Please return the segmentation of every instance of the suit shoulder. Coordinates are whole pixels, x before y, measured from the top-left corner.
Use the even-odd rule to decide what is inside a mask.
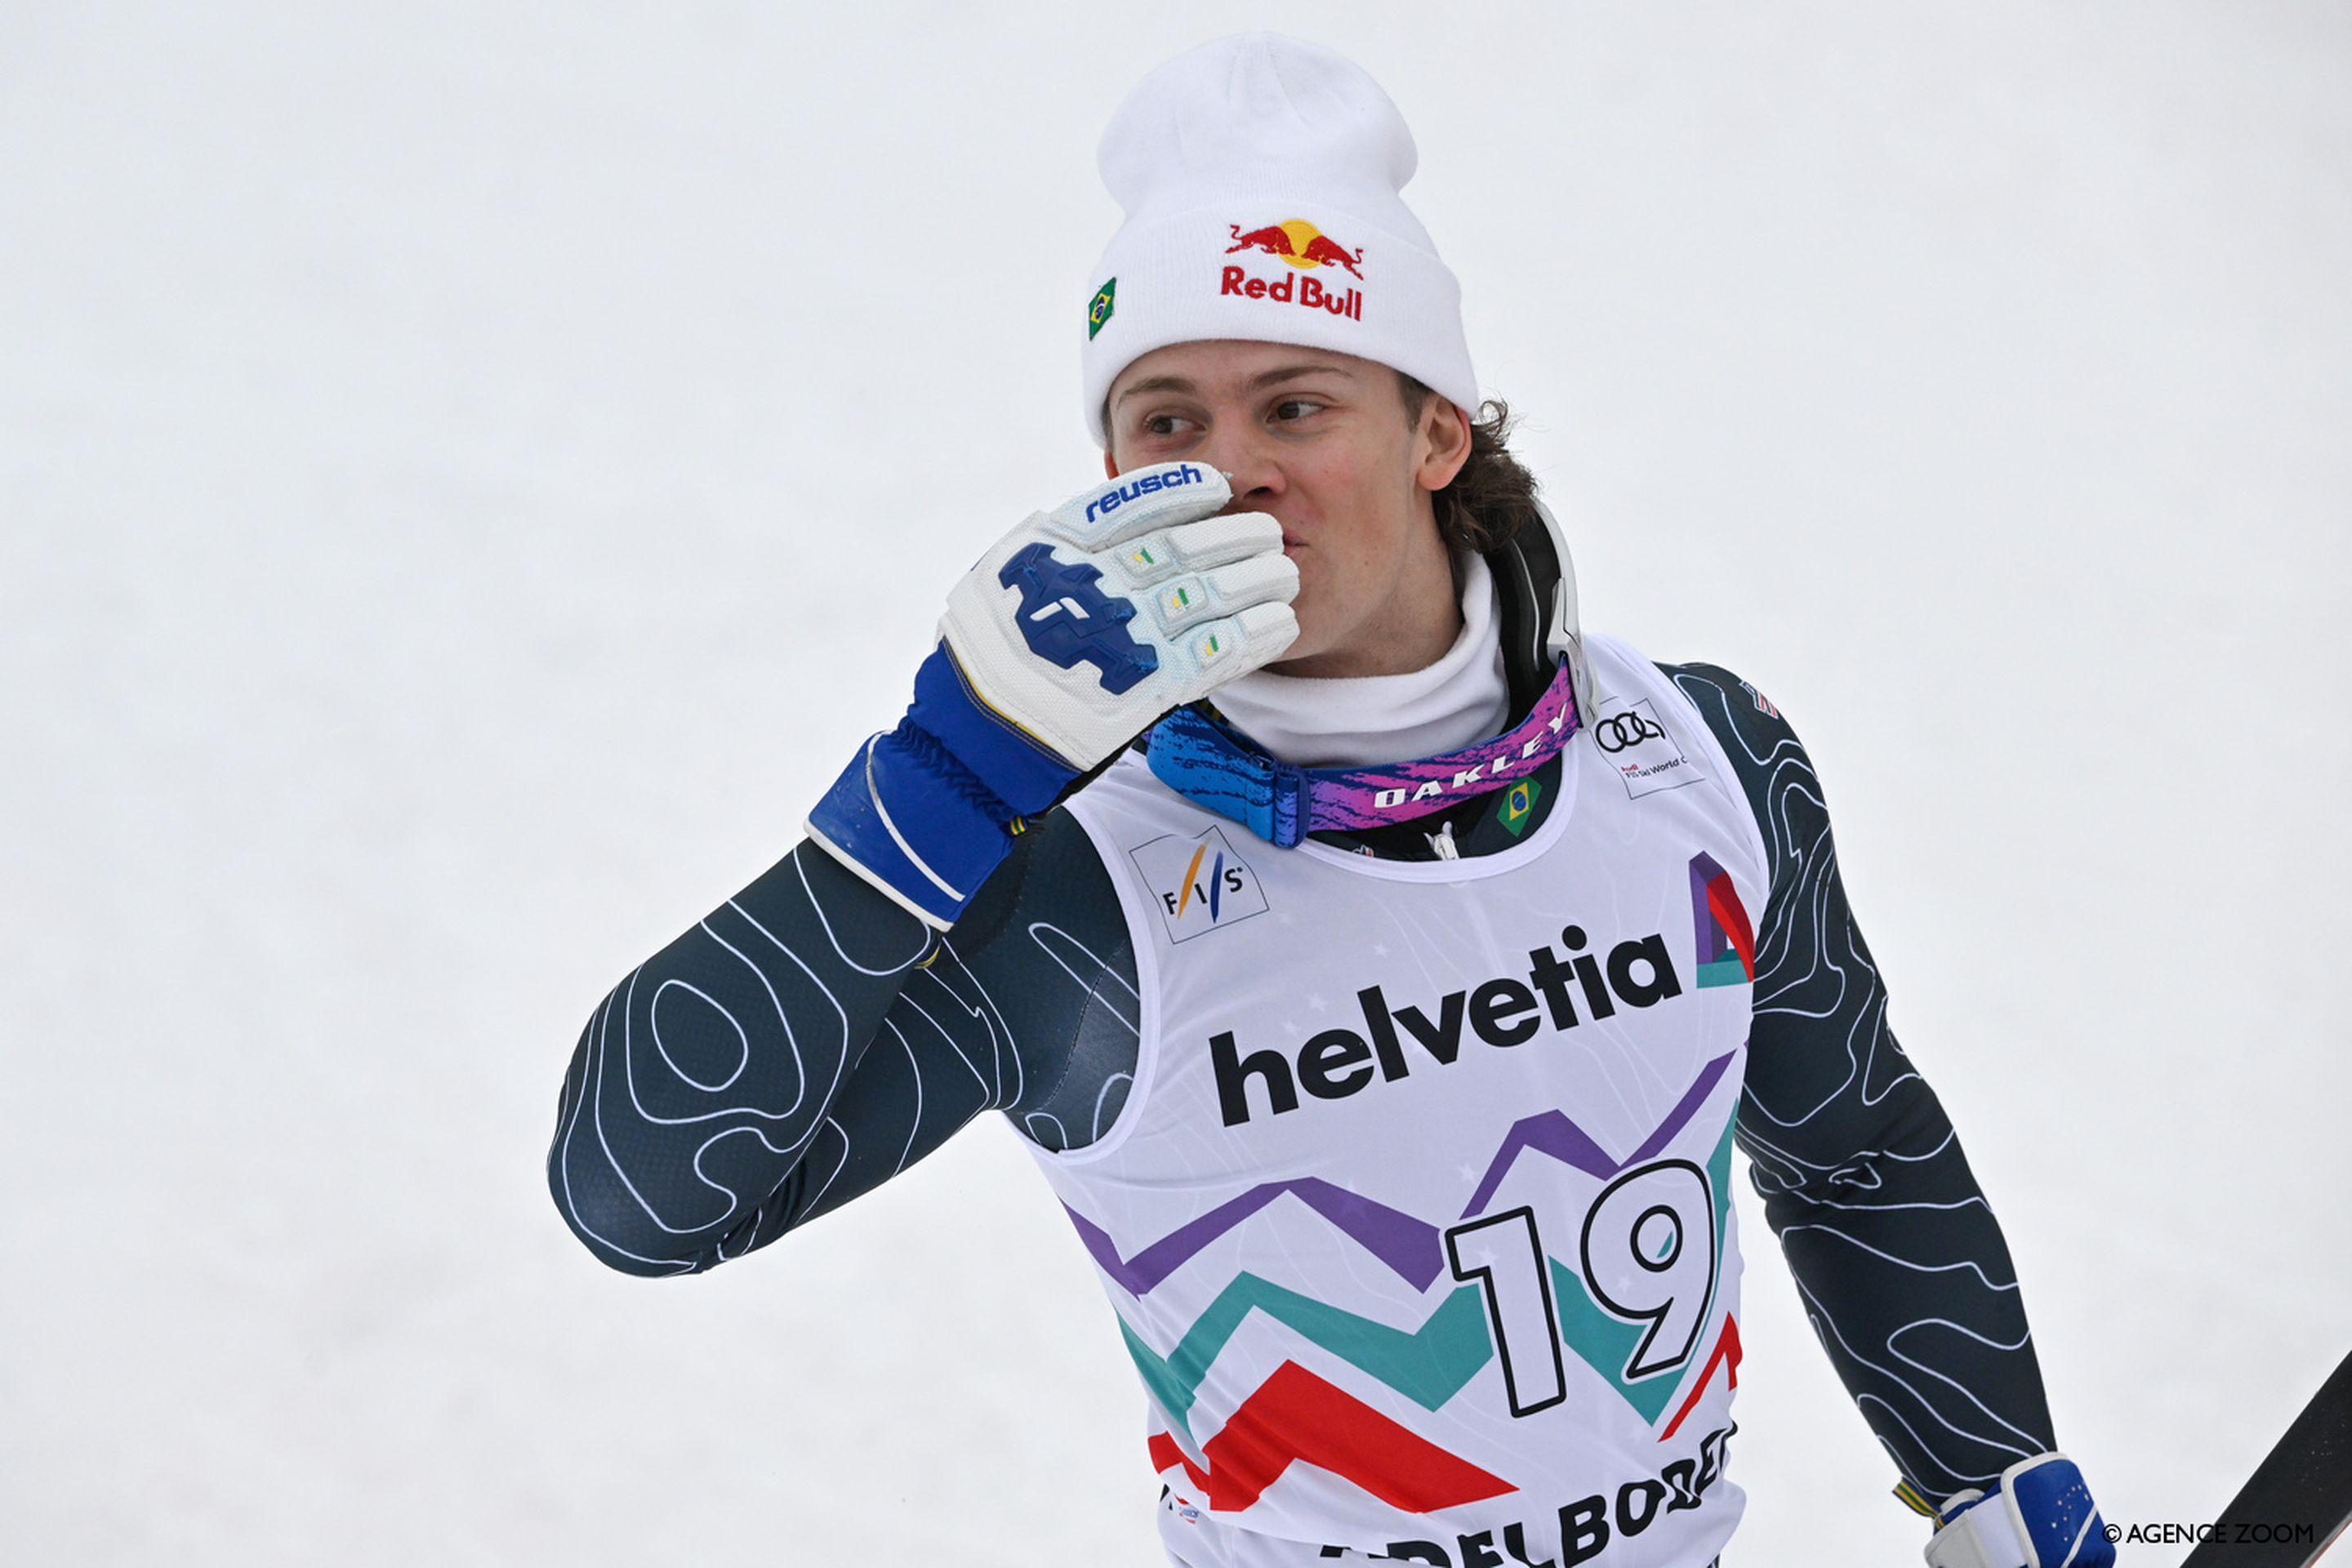
[[[1654,661],[1655,667],[1696,710],[1729,761],[1760,825],[1770,820],[1774,800],[1791,788],[1819,803],[1822,793],[1809,753],[1782,711],[1757,685],[1723,666],[1703,661],[1675,663]]]

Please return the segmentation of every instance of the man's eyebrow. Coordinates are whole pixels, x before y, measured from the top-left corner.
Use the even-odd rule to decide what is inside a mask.
[[[1197,390],[1193,384],[1186,378],[1173,375],[1161,375],[1144,379],[1130,385],[1119,394],[1118,401],[1122,403],[1131,396],[1150,393],[1171,391],[1193,395]]]
[[[1250,390],[1256,391],[1311,374],[1327,373],[1345,376],[1348,373],[1343,366],[1321,362],[1302,362],[1268,370],[1252,378],[1248,384]],[[1198,389],[1194,383],[1184,377],[1171,374],[1150,377],[1138,382],[1121,391],[1116,401],[1123,404],[1129,396],[1167,391],[1197,395]]]
[[[1253,390],[1259,390],[1306,375],[1326,373],[1346,376],[1348,372],[1341,366],[1326,363],[1303,362],[1267,371],[1252,379],[1250,385]]]

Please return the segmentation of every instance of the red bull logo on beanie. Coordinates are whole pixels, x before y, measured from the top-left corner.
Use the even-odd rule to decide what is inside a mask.
[[[1305,219],[1295,218],[1247,230],[1237,224],[1228,224],[1232,241],[1226,255],[1255,251],[1276,258],[1293,270],[1271,279],[1251,276],[1243,265],[1223,266],[1219,294],[1293,304],[1351,320],[1362,320],[1362,290],[1358,288],[1330,288],[1312,273],[1335,267],[1361,280],[1362,247],[1348,248]]]
[[[1227,255],[1253,248],[1278,257],[1296,268],[1307,269],[1336,264],[1360,279],[1361,247],[1351,254],[1312,224],[1303,219],[1292,219],[1244,233],[1238,225],[1228,225],[1234,242],[1228,249]]]

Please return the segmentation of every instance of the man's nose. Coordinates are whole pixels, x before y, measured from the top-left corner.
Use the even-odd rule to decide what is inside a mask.
[[[1276,455],[1251,433],[1228,434],[1221,430],[1213,435],[1200,457],[1226,475],[1233,497],[1225,513],[1263,511],[1285,492],[1286,481]]]

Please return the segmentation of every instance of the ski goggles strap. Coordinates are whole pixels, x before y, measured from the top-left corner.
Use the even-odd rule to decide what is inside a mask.
[[[1248,747],[1196,705],[1176,710],[1153,727],[1148,737],[1148,763],[1154,774],[1177,793],[1279,847],[1290,847],[1313,832],[1357,830],[1421,817],[1528,774],[1561,750],[1579,725],[1570,669],[1564,661],[1525,720],[1505,734],[1475,745],[1414,761],[1360,768],[1303,768],[1288,765]]]

